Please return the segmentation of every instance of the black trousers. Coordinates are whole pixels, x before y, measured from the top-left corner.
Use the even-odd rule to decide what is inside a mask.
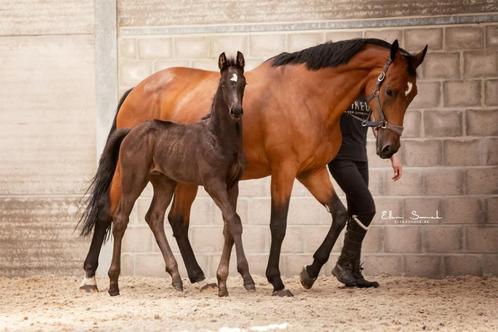
[[[349,215],[358,215],[360,219],[365,226],[368,226],[372,220],[375,213],[375,203],[368,187],[369,180],[368,169],[368,162],[357,161],[342,159],[338,159],[330,162],[328,165],[331,174],[346,195],[348,211]]]

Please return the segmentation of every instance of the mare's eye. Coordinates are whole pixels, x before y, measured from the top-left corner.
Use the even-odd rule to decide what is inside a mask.
[[[388,88],[386,91],[386,93],[388,96],[393,97],[394,95],[394,94],[393,90]]]

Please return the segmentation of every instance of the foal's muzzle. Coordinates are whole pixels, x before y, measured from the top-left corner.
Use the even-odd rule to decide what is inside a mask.
[[[230,109],[230,115],[234,120],[238,120],[242,117],[243,113],[243,108],[240,106],[235,106]]]

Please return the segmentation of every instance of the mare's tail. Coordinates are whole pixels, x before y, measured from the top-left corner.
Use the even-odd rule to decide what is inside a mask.
[[[108,193],[111,182],[113,178],[119,155],[119,151],[121,143],[130,130],[128,129],[116,129],[116,122],[117,112],[104,149],[101,155],[98,166],[97,171],[85,193],[90,195],[86,201],[86,206],[78,222],[76,227],[81,226],[81,236],[86,236],[90,234],[97,223],[108,221],[112,217],[110,211],[109,197]],[[131,88],[122,96],[118,105],[117,110],[118,111],[131,90]],[[110,226],[111,223],[109,221],[106,233],[109,234]]]

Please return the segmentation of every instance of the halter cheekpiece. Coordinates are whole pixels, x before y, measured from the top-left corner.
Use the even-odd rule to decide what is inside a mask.
[[[387,129],[392,131],[396,133],[401,136],[403,130],[403,126],[393,124],[388,122],[384,114],[382,104],[380,100],[380,90],[381,86],[385,79],[387,71],[392,62],[392,61],[389,57],[382,70],[378,76],[375,89],[371,95],[366,98],[368,104],[372,99],[376,99],[377,103],[379,116],[379,120],[374,121],[370,119],[373,111],[370,107],[370,113],[367,119],[360,118],[355,116],[354,117],[362,121],[362,126],[377,128]]]

